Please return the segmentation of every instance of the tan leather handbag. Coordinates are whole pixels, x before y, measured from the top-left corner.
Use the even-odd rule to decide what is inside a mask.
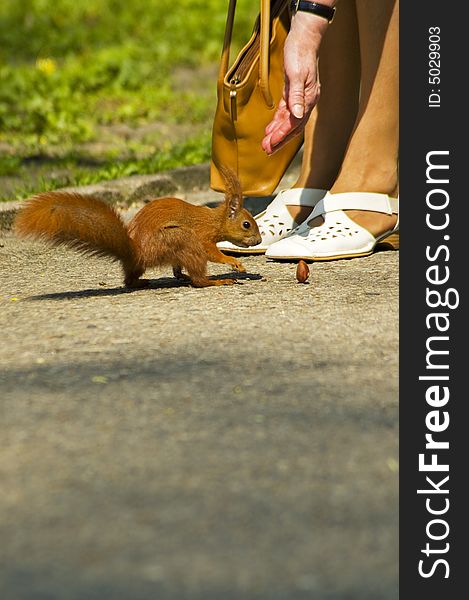
[[[217,191],[225,191],[223,179],[219,170],[221,166],[229,167],[238,174],[245,195],[256,196],[271,195],[302,143],[302,136],[296,137],[270,157],[263,151],[261,144],[266,126],[272,119],[282,95],[284,83],[283,52],[284,43],[290,26],[289,0],[260,0],[260,11],[251,38],[229,69],[229,58],[236,4],[236,0],[230,0],[217,88],[218,100],[213,126],[212,145],[211,188]]]

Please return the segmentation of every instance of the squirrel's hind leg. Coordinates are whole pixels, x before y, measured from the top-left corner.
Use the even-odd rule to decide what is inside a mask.
[[[145,272],[145,268],[132,266],[133,267],[124,267],[124,284],[127,288],[136,289],[147,287],[150,283],[148,279],[140,279],[141,275]]]
[[[158,264],[172,264],[174,276],[178,279],[190,280],[191,285],[198,288],[211,286],[230,285],[236,282],[232,279],[228,279],[212,280],[207,277],[207,263],[208,259],[206,247],[202,241],[190,228],[182,227],[162,228],[153,238],[154,248],[151,255],[158,258]]]
[[[215,280],[209,279],[206,277],[202,279],[192,279],[191,286],[198,288],[214,286],[232,285],[236,283],[236,280],[231,278],[225,279],[221,279]]]
[[[173,266],[173,273],[175,278],[182,281],[191,281],[191,277],[188,275],[183,273],[182,270],[181,266],[177,265],[179,266]]]
[[[208,287],[212,286],[231,285],[235,283],[235,279],[225,279],[213,280],[208,278],[207,273],[207,257],[203,247],[197,248],[198,252],[193,252],[193,247],[180,251],[179,256],[181,260],[182,267],[173,267],[173,272],[178,279],[190,280],[192,286],[198,288]],[[187,275],[182,273],[182,268],[187,271]]]

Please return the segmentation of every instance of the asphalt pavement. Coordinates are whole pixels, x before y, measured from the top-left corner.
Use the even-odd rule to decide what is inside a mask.
[[[254,255],[243,260],[249,272],[236,286],[195,289],[176,283],[167,272],[151,271],[151,288],[129,292],[122,288],[119,267],[105,260],[85,259],[70,251],[50,249],[41,244],[17,240],[11,232],[0,232],[0,451],[0,599],[9,600],[397,600],[398,596],[398,253],[387,251],[365,258],[312,265],[308,285],[295,282],[295,264],[271,262]],[[216,276],[226,272],[226,266],[212,265],[209,271]]]

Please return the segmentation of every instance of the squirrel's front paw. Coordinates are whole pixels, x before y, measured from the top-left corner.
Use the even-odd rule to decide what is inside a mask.
[[[242,263],[236,259],[235,258],[231,264],[233,270],[239,272],[246,272],[246,270]]]

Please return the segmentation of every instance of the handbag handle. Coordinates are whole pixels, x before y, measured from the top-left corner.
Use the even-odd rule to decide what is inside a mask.
[[[268,107],[272,107],[274,103],[270,89],[269,80],[270,36],[270,16],[271,4],[270,0],[261,0],[260,5],[260,50],[259,73],[260,87],[265,101]],[[230,0],[229,5],[225,31],[224,40],[219,75],[219,83],[223,82],[229,67],[230,48],[231,44],[236,6],[236,0]]]

